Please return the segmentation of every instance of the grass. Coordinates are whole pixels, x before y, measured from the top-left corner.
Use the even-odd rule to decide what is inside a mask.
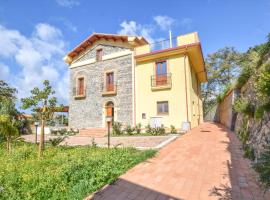
[[[22,199],[26,200],[39,199],[49,199],[53,200],[60,199],[66,199],[70,200],[83,198],[107,184],[115,181],[117,177],[135,165],[155,155],[155,151],[151,150],[144,151],[140,151],[133,148],[112,148],[112,149],[92,147],[48,147],[45,152],[43,159],[37,161],[37,153],[35,145],[21,142],[13,144],[13,149],[10,155],[5,151],[5,144],[0,144],[0,158],[1,162],[0,169],[0,199]]]

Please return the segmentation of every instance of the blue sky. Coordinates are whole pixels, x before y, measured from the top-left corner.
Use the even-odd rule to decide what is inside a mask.
[[[226,46],[233,46],[240,51],[245,51],[251,46],[262,43],[266,40],[266,36],[270,31],[270,0],[191,0],[187,1],[177,0],[158,1],[154,0],[143,1],[113,0],[94,1],[86,0],[29,0],[25,1],[5,0],[0,0],[0,77],[19,89],[19,98],[29,95],[29,90],[36,86],[40,86],[43,79],[49,79],[55,88],[60,101],[68,104],[68,69],[61,57],[93,32],[118,33],[136,34],[145,36],[150,41],[160,40],[168,37],[168,29],[171,29],[174,36],[198,30],[202,44],[204,56]]]

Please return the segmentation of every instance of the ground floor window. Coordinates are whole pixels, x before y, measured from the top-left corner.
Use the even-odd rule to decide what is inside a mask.
[[[158,101],[157,104],[157,114],[169,114],[169,110],[168,101]]]

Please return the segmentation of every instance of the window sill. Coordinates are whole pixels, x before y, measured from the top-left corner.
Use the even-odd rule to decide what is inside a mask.
[[[168,90],[171,89],[171,85],[162,85],[158,86],[152,86],[151,90],[152,88],[152,91],[164,90]]]
[[[74,96],[74,99],[85,99],[86,97],[86,95],[84,94],[82,95],[78,95]]]
[[[169,116],[169,113],[157,113],[157,116]]]
[[[115,91],[104,91],[102,94],[102,96],[106,96],[115,95],[118,93]]]

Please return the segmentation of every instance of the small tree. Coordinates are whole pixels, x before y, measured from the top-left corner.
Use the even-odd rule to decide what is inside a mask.
[[[49,81],[45,80],[43,83],[44,87],[43,89],[40,89],[36,87],[32,90],[31,91],[31,96],[27,98],[23,98],[21,99],[22,103],[22,109],[27,109],[31,108],[33,112],[36,112],[38,118],[41,122],[41,130],[39,148],[38,154],[39,158],[42,157],[44,149],[45,149],[45,144],[44,129],[46,121],[50,120],[53,116],[54,113],[57,108],[56,109],[57,98],[52,96],[55,92],[50,85]]]
[[[11,149],[11,143],[14,138],[19,135],[18,129],[15,125],[16,121],[17,118],[19,113],[15,107],[15,103],[17,90],[14,88],[10,87],[7,83],[2,80],[0,80],[0,135],[1,135],[6,139],[7,145],[7,150],[10,151]]]
[[[6,139],[7,145],[7,149],[9,153],[11,149],[11,143],[14,138],[19,135],[18,129],[14,126],[14,120],[11,119],[9,115],[3,114],[1,115],[0,116],[0,132]]]

